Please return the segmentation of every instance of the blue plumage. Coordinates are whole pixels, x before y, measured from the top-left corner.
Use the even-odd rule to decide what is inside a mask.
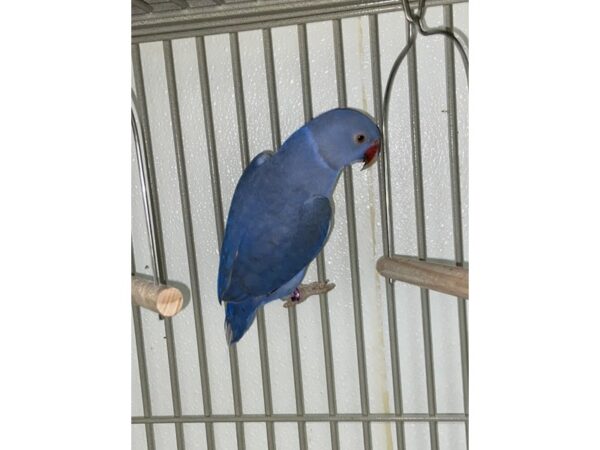
[[[258,308],[270,301],[289,296],[300,284],[308,266],[321,250],[327,238],[333,217],[332,194],[342,169],[353,162],[365,161],[365,167],[374,161],[379,149],[380,131],[371,118],[359,111],[351,109],[336,109],[327,112],[312,120],[292,134],[276,153],[264,152],[256,156],[240,178],[232,200],[222,246],[218,279],[218,300],[226,302],[226,334],[229,345],[237,342],[252,324]]]

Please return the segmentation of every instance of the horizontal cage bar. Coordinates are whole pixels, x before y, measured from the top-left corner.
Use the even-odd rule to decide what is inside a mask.
[[[423,414],[406,414],[398,416],[393,414],[375,414],[363,415],[359,413],[354,414],[350,413],[331,415],[325,414],[306,414],[302,416],[291,414],[275,414],[268,416],[255,414],[237,415],[216,415],[208,416],[196,415],[168,416],[156,416],[148,417],[138,416],[132,417],[132,424],[158,423],[204,423],[227,422],[355,422],[467,422],[468,416],[464,414],[439,414],[435,415]]]
[[[363,2],[357,1],[322,0],[324,1],[272,3],[251,3],[229,4],[224,8],[220,6],[199,8],[188,8],[182,11],[171,11],[160,13],[134,15],[132,22],[132,42],[137,43],[223,33],[227,33],[330,20],[403,10],[400,2],[394,0],[372,1]],[[465,0],[426,0],[427,7],[467,2]],[[411,6],[416,7],[418,2],[412,0]]]

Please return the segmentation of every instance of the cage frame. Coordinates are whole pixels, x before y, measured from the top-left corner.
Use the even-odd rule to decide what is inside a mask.
[[[158,14],[149,12],[134,17],[132,27],[133,72],[138,94],[132,96],[132,126],[143,191],[144,207],[153,263],[155,282],[166,283],[166,267],[156,180],[139,43],[161,40],[163,44],[172,127],[176,156],[192,297],[198,306],[201,298],[192,226],[191,212],[171,40],[186,37],[195,37],[210,168],[213,204],[219,243],[223,239],[224,219],[204,37],[225,32],[229,34],[242,168],[250,162],[249,153],[238,32],[262,28],[273,148],[278,148],[281,142],[271,29],[282,25],[297,25],[304,117],[307,121],[313,116],[309,71],[306,23],[328,20],[332,22],[338,105],[346,107],[346,92],[341,18],[368,16],[372,66],[373,96],[376,122],[382,123],[383,114],[378,25],[378,14],[401,9],[401,2],[387,0],[367,2],[328,0],[257,5],[237,4],[228,12],[219,5],[203,8],[204,13],[183,10]],[[353,414],[337,412],[329,319],[325,293],[320,295],[321,313],[329,412],[320,414],[305,413],[296,312],[293,307],[288,310],[291,338],[296,414],[273,414],[264,313],[260,310],[257,318],[265,410],[265,414],[243,414],[239,370],[236,346],[231,347],[229,353],[235,414],[212,414],[202,313],[199,307],[193,308],[204,406],[204,415],[182,415],[178,372],[172,320],[164,319],[173,406],[173,415],[153,415],[150,400],[144,341],[139,307],[134,305],[132,311],[142,394],[143,416],[132,416],[131,424],[145,424],[148,449],[156,449],[153,424],[175,424],[177,449],[184,449],[183,423],[205,423],[208,449],[216,449],[213,424],[222,422],[235,423],[238,449],[245,449],[244,422],[265,422],[269,450],[275,449],[274,422],[297,422],[300,450],[308,449],[306,422],[329,422],[332,450],[340,449],[338,422],[358,422],[362,423],[364,448],[372,449],[370,422],[391,422],[395,424],[397,449],[405,449],[404,424],[408,422],[425,422],[429,424],[431,449],[439,449],[437,423],[442,422],[459,422],[464,424],[468,434],[468,345],[466,299],[458,298],[458,309],[464,414],[437,413],[428,289],[421,288],[428,413],[407,415],[403,410],[394,292],[391,279],[386,285],[394,398],[394,413],[385,414],[369,412],[358,264],[352,171],[347,168],[344,173],[353,299],[357,345],[361,411]],[[445,61],[454,246],[456,266],[464,265],[458,150],[455,63],[454,47],[449,39],[445,39]],[[416,60],[414,47],[408,54],[408,66],[414,189],[417,219],[418,258],[427,260]],[[452,5],[464,0],[435,0],[426,2],[427,6],[443,5],[444,25],[452,28]],[[378,165],[381,203],[386,178],[382,174],[389,162],[387,153],[386,162]],[[324,258],[321,252],[317,259],[318,281],[326,280]],[[392,211],[386,205],[381,207],[382,223],[388,224]],[[382,230],[384,243],[392,236],[389,248],[393,254],[393,225],[390,230]]]

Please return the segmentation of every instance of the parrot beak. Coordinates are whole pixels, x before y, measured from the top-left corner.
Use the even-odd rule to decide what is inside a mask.
[[[374,164],[376,160],[380,150],[380,142],[377,140],[368,148],[364,154],[363,161],[364,163],[361,169],[361,171],[366,169]]]

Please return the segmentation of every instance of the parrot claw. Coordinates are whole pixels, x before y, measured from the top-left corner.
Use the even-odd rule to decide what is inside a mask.
[[[335,287],[335,283],[329,283],[329,280],[325,280],[325,282],[315,282],[307,284],[302,284],[297,287],[294,291],[291,296],[287,298],[283,306],[287,308],[293,307],[303,302],[311,296],[326,293],[330,291]]]

